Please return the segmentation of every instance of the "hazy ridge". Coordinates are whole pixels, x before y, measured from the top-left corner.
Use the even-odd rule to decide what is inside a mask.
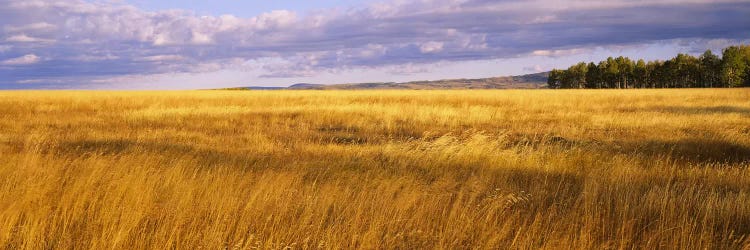
[[[543,73],[528,74],[524,75],[469,79],[452,79],[428,81],[394,82],[351,83],[326,85],[322,84],[316,84],[302,83],[294,84],[288,87],[264,87],[256,86],[236,88],[231,89],[271,90],[291,89],[298,90],[342,90],[365,89],[468,89],[537,89],[546,87],[549,72],[541,72]]]

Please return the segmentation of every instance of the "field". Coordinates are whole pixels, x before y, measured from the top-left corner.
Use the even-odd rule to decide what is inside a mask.
[[[647,248],[706,249],[750,249],[750,89],[684,90],[611,90],[291,91],[76,92],[14,91],[0,92],[0,248],[11,249],[171,249],[333,248],[338,249],[428,248],[613,249]]]

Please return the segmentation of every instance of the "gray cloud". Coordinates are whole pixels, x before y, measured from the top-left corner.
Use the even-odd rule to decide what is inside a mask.
[[[219,16],[198,16],[188,11],[171,11],[149,12],[128,5],[77,0],[53,1],[37,0],[0,0],[0,80],[0,88],[11,88],[15,83],[43,86],[45,78],[50,83],[65,84],[71,77],[86,80],[111,77],[179,72],[213,71],[230,68],[256,67],[246,62],[262,63],[258,67],[266,72],[263,77],[294,77],[314,75],[319,72],[346,69],[442,62],[509,58],[528,55],[557,56],[583,51],[592,47],[633,45],[676,39],[710,39],[741,40],[750,38],[750,3],[743,1],[666,0],[655,3],[651,1],[553,1],[429,0],[411,1],[395,0],[344,11],[334,10],[302,14],[286,11],[274,11],[251,18],[240,18],[229,15]]]

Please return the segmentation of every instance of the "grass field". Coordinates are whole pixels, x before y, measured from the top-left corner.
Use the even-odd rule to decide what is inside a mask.
[[[223,249],[282,248],[323,249],[441,248],[598,249],[663,248],[690,249],[750,249],[750,89],[680,90],[327,91],[62,92],[26,91],[0,92],[0,247],[8,249],[74,248],[79,249]]]

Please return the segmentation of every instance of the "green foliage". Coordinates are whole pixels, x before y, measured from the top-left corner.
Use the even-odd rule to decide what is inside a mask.
[[[750,46],[732,46],[725,49],[724,48],[721,67],[721,80],[731,87],[749,86],[750,81]]]
[[[592,62],[587,63],[583,62],[574,65],[565,70],[556,69],[551,72],[548,82],[550,88],[692,88],[735,87],[750,87],[750,46],[741,45],[724,48],[721,58],[708,50],[698,57],[681,53],[671,59],[664,61],[645,61],[641,59],[636,61],[626,57],[620,56],[616,58],[610,57],[596,64]]]
[[[716,87],[721,86],[721,80],[722,60],[718,56],[714,54],[709,49],[699,57],[700,65],[699,63],[700,71],[699,69],[700,79],[703,84],[703,87]]]
[[[554,69],[549,73],[548,80],[548,87],[554,89],[560,88],[562,75],[563,75],[563,71],[561,70]]]

